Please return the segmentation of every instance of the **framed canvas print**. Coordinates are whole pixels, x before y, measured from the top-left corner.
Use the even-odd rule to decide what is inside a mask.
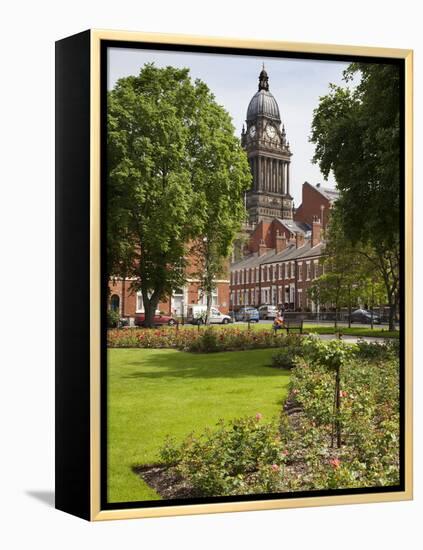
[[[89,520],[98,520],[412,499],[412,52],[408,50],[239,40],[95,30],[65,38],[56,43],[56,508]]]

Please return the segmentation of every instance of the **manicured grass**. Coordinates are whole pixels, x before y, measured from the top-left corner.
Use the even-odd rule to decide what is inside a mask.
[[[108,501],[113,502],[124,502],[141,500],[156,500],[161,498],[131,470],[134,465],[156,463],[159,459],[158,452],[167,434],[172,434],[179,442],[192,431],[199,432],[207,426],[213,427],[220,418],[227,420],[260,412],[265,420],[280,414],[281,407],[286,396],[290,372],[264,367],[270,365],[275,349],[270,349],[210,354],[192,354],[169,349],[109,349],[108,357]]]
[[[304,327],[305,332],[321,334],[334,334],[340,332],[346,335],[353,335],[359,337],[391,338],[399,338],[400,331],[390,331],[387,329],[375,328],[373,329],[365,327],[351,327],[341,326],[337,328],[333,326],[328,326],[305,324]]]

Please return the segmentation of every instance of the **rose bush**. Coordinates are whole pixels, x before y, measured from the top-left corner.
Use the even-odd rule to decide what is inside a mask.
[[[159,456],[164,463],[173,468],[188,481],[195,491],[204,496],[219,496],[255,493],[266,493],[278,490],[283,482],[286,452],[280,436],[277,422],[262,422],[260,415],[238,419],[228,424],[220,420],[216,430],[207,429],[199,436],[191,434],[178,446],[172,438],[167,438]]]
[[[249,331],[233,327],[218,328],[208,327],[198,330],[191,328],[166,328],[153,329],[137,329],[109,330],[107,337],[108,347],[117,348],[175,348],[183,351],[202,352],[210,352],[255,349],[284,346],[285,338],[280,336],[275,337],[272,330]]]
[[[282,415],[281,434],[295,470],[295,464],[303,464],[301,480],[287,474],[286,479],[291,490],[309,489],[367,487],[399,484],[400,427],[399,416],[399,360],[396,350],[379,343],[383,348],[379,350],[371,349],[372,359],[363,360],[363,350],[353,346],[351,356],[342,371],[339,395],[340,406],[339,411],[334,410],[333,373],[324,366],[324,360],[312,362],[309,357],[297,358],[296,366],[292,371],[289,401],[294,402],[302,411],[294,425],[287,414]],[[342,427],[341,448],[333,448],[333,428],[334,414]],[[369,356],[367,348],[364,355]]]

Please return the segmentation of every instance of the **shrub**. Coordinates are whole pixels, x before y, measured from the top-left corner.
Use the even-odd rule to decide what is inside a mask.
[[[382,361],[393,358],[399,357],[400,345],[399,339],[395,339],[385,340],[381,342],[368,342],[359,338],[356,347],[356,356],[366,360]]]
[[[222,420],[215,431],[207,429],[198,437],[193,434],[189,435],[178,447],[172,439],[168,438],[160,453],[161,460],[169,466],[175,465],[177,472],[183,476],[197,492],[204,496],[218,496],[253,493],[266,493],[278,490],[283,483],[285,455],[276,423],[266,423],[261,421],[261,415],[257,414],[255,418],[249,417],[238,419],[227,424]]]
[[[211,327],[207,327],[196,340],[191,343],[190,347],[190,351],[194,351],[210,353],[219,351],[219,347],[218,336],[215,330]]]
[[[284,368],[289,369],[293,368],[298,357],[301,356],[303,351],[302,347],[302,338],[298,336],[292,335],[288,335],[281,341],[281,346],[277,353],[272,357],[272,366],[279,368]]]
[[[109,309],[108,308],[107,317],[107,323],[109,328],[115,328],[119,326],[120,319],[120,315],[119,310]]]

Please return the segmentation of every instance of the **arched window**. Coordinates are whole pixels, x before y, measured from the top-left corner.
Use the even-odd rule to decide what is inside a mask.
[[[110,302],[110,306],[113,311],[119,311],[120,303],[120,298],[117,294],[113,294],[111,297]]]

